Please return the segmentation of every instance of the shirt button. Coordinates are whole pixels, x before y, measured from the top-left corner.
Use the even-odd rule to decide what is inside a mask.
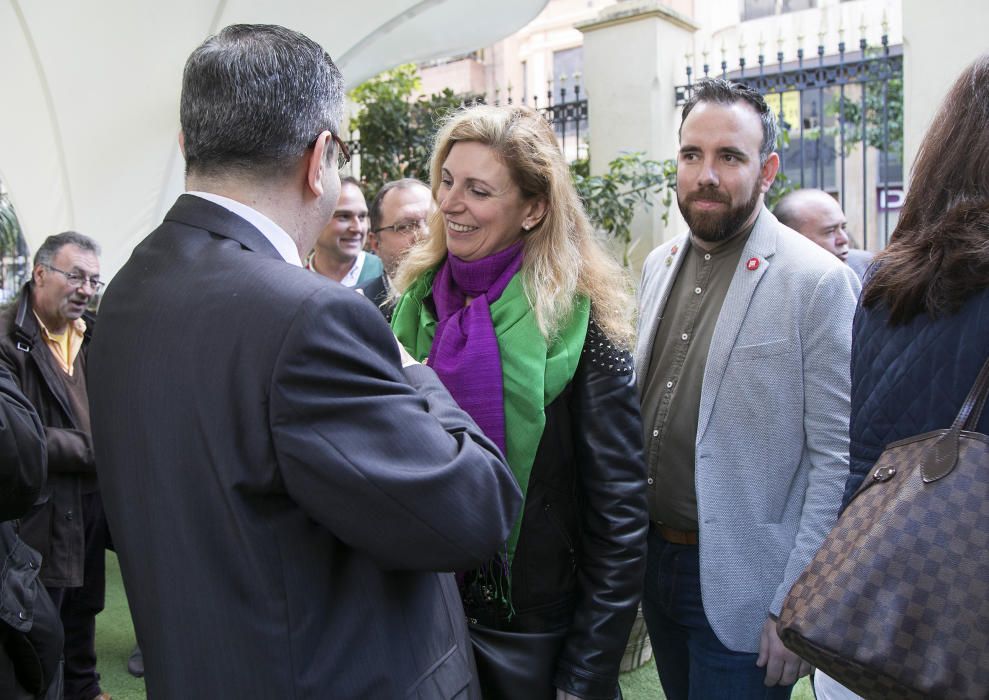
[[[73,511],[70,510],[66,512],[64,516],[65,520],[70,521],[74,520],[73,519]]]
[[[711,259],[711,255],[712,254],[708,253],[704,255],[704,259],[706,260],[710,260]]]
[[[651,485],[654,483],[654,479],[651,477],[650,476],[647,480],[647,482],[650,486]]]
[[[667,389],[668,388],[672,388],[673,387],[673,383],[672,381],[668,381],[666,384]]]
[[[18,611],[18,616],[19,620],[23,621],[27,621],[29,619],[28,618],[27,614],[23,611]]]
[[[658,437],[659,433],[658,429],[654,429],[652,433],[653,438],[654,437]]]
[[[688,336],[689,337],[687,333],[683,333],[681,336],[681,340],[685,341],[688,340]]]
[[[700,287],[696,287],[694,291],[695,294],[701,294],[702,290]]]

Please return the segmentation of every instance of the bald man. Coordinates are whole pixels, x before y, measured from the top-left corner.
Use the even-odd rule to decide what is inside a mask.
[[[781,223],[797,231],[850,266],[861,280],[871,261],[873,253],[850,248],[846,226],[847,221],[840,205],[833,196],[822,190],[807,188],[793,191],[785,195],[777,204],[773,212]]]

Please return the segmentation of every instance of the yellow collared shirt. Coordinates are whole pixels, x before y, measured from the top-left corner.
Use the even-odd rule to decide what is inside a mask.
[[[58,334],[51,333],[41,319],[35,313],[41,332],[42,337],[63,371],[71,377],[73,373],[73,368],[75,360],[81,348],[86,328],[86,323],[82,318],[76,319],[68,325],[64,333]]]

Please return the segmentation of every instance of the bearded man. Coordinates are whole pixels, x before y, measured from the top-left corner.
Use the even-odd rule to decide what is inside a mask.
[[[664,691],[668,698],[723,698],[728,688],[732,698],[788,698],[795,680],[810,667],[781,645],[774,625],[785,595],[835,522],[848,469],[849,365],[852,321],[860,282],[848,267],[775,219],[763,203],[779,167],[776,120],[761,94],[721,79],[701,81],[683,108],[677,174],[678,205],[691,231],[655,249],[646,260],[640,292],[639,337],[636,353],[649,474],[647,484],[652,521],[643,607]]]

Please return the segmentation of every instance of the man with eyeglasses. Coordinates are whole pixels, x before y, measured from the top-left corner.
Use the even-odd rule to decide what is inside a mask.
[[[358,290],[374,302],[382,312],[386,320],[390,322],[395,303],[388,301],[392,277],[408,249],[426,233],[426,220],[432,209],[432,197],[429,187],[416,178],[405,178],[385,183],[377,193],[370,207],[370,225],[369,240],[372,251],[380,258],[384,268],[382,274],[357,286]]]
[[[346,287],[354,287],[378,276],[382,271],[382,264],[378,257],[365,251],[364,247],[368,232],[368,209],[365,198],[356,179],[348,176],[341,179],[340,193],[337,205],[330,220],[321,232],[313,249],[304,261],[305,267],[339,283]]]
[[[48,454],[48,478],[40,498],[20,523],[19,537],[43,556],[39,576],[60,613],[65,632],[65,700],[106,700],[110,697],[101,690],[96,669],[95,616],[104,606],[104,560],[107,535],[91,435],[87,357],[94,319],[87,309],[104,284],[100,281],[99,246],[90,238],[72,230],[48,237],[35,253],[32,276],[14,302],[0,313],[0,360],[8,369],[41,418],[45,430]]]
[[[337,206],[340,183],[337,154],[344,99],[343,77],[321,46],[296,31],[270,25],[231,25],[195,49],[184,67],[180,113],[187,188],[158,227],[134,251],[105,292],[90,360],[94,436],[105,504],[145,666],[148,698],[334,698],[479,698],[470,643],[453,572],[480,566],[506,541],[521,505],[520,490],[497,448],[455,403],[432,370],[405,356],[390,329],[367,299],[302,268],[302,261]]]

